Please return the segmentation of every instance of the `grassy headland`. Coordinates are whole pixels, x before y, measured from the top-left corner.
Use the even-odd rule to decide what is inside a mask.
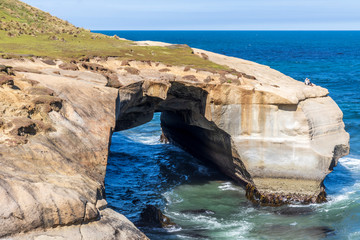
[[[134,60],[162,62],[166,64],[191,66],[195,68],[218,70],[227,70],[227,67],[219,65],[207,60],[194,55],[191,48],[185,45],[174,47],[137,46],[133,41],[121,40],[116,37],[110,37],[105,35],[93,33],[88,30],[76,27],[68,22],[55,17],[47,13],[26,4],[18,0],[1,0],[0,5],[0,56],[8,58],[32,56],[45,57],[56,59],[62,59],[67,61],[84,57],[92,57],[96,56],[103,57],[112,56],[124,60]]]

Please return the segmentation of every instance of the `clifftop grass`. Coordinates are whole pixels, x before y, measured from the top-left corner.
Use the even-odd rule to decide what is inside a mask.
[[[191,48],[185,45],[170,47],[137,46],[134,42],[120,39],[100,34],[92,33],[88,30],[76,27],[68,22],[55,17],[36,8],[30,6],[18,0],[1,0],[0,5],[0,56],[7,57],[32,56],[44,57],[67,60],[97,56],[105,57],[110,56],[128,60],[154,61],[174,65],[187,65],[196,68],[207,69],[226,70],[227,67],[216,64],[193,54]]]

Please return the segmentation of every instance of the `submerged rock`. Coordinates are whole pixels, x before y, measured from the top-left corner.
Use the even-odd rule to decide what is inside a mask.
[[[173,222],[166,216],[156,207],[152,205],[147,205],[146,207],[141,213],[140,218],[141,216],[140,223],[143,225],[151,227],[166,228],[170,228],[175,226],[177,225]]]
[[[215,212],[207,209],[196,209],[192,210],[182,210],[181,213],[189,214],[200,215],[202,214],[211,215],[215,214]]]

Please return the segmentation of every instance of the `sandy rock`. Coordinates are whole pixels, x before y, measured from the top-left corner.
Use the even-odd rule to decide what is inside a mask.
[[[63,63],[59,65],[59,68],[63,70],[68,70],[75,71],[79,70],[78,66],[76,64],[68,63]]]
[[[0,74],[0,86],[4,85],[8,85],[10,86],[14,85],[14,82],[12,77],[7,75]]]
[[[132,61],[130,67],[124,67],[122,62],[113,58],[106,59],[87,59],[82,63],[83,69],[78,71],[64,70],[58,66],[46,65],[38,59],[33,60],[0,59],[0,65],[11,66],[16,72],[16,76],[11,76],[18,87],[0,86],[0,164],[0,204],[0,238],[29,239],[100,239],[146,239],[144,235],[122,215],[105,207],[104,182],[110,141],[112,132],[131,128],[151,121],[154,112],[162,111],[161,122],[164,135],[169,141],[176,143],[198,158],[216,164],[220,170],[240,183],[248,186],[247,196],[253,200],[276,205],[287,199],[303,202],[320,202],[326,200],[322,181],[337,163],[338,159],[349,152],[349,135],[345,132],[341,111],[324,88],[307,86],[268,67],[243,60],[194,49],[195,54],[205,53],[210,60],[234,69],[232,72],[184,71],[184,66],[166,66],[170,71],[164,73],[159,71],[164,65]],[[53,73],[59,70],[60,76]],[[226,82],[221,83],[222,76]]]
[[[140,71],[137,69],[133,67],[126,67],[125,69],[129,74],[138,75],[140,74]]]
[[[120,82],[118,76],[115,74],[106,74],[105,77],[106,77],[108,82],[107,82],[106,86],[115,88],[119,88],[123,86]]]
[[[42,62],[48,65],[50,65],[54,66],[57,64],[53,61],[55,60],[49,59],[45,59],[41,60]]]

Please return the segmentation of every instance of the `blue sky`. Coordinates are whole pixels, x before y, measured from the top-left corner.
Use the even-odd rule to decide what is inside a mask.
[[[184,0],[180,1],[166,0],[67,0],[58,1],[51,0],[22,0],[27,3],[84,28],[95,30],[360,30],[360,0],[223,0],[219,1],[205,0]]]

